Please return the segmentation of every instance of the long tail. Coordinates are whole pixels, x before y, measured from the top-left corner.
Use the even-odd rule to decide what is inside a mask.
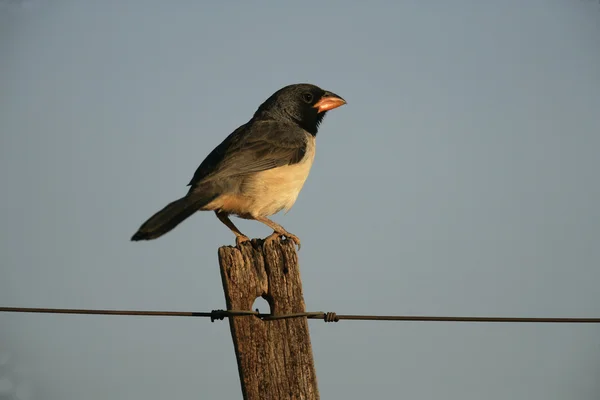
[[[131,238],[132,241],[149,240],[155,239],[169,232],[186,219],[197,211],[203,206],[209,203],[216,196],[208,196],[197,193],[193,193],[172,202],[149,218],[138,230]]]

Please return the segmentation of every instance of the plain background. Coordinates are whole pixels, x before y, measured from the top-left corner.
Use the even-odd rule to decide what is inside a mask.
[[[317,2],[81,1],[1,1],[0,5],[0,306],[105,308],[204,311],[225,307],[216,256],[218,246],[233,243],[234,237],[211,213],[199,213],[157,242],[131,243],[129,237],[147,217],[182,194],[197,165],[229,132],[248,120],[260,103],[281,86],[308,81],[344,96],[349,104],[328,114],[319,134],[314,168],[292,211],[274,218],[303,240],[300,255],[307,310],[339,313],[567,317],[600,317],[600,121],[600,4],[594,1],[570,0]],[[600,327],[596,325],[486,324],[310,321],[310,328],[322,399],[598,399],[600,395]],[[241,395],[228,324],[202,319],[0,314],[0,396],[16,392],[20,399],[240,399]],[[241,230],[256,238],[271,232],[259,223],[238,220]]]

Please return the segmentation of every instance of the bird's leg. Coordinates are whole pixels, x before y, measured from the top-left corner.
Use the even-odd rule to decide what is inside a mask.
[[[250,240],[248,237],[241,233],[241,232],[234,224],[229,218],[229,214],[227,213],[216,210],[215,213],[218,219],[224,224],[235,234],[236,238],[236,245],[238,248],[241,244]]]
[[[265,243],[271,242],[281,236],[284,236],[291,240],[298,246],[298,251],[300,248],[300,239],[296,236],[288,232],[280,225],[269,219],[265,217],[252,217],[256,220],[270,227],[274,232],[265,239]]]

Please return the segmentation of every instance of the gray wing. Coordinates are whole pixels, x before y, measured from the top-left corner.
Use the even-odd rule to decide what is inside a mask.
[[[251,121],[236,130],[211,152],[199,167],[189,185],[193,187],[209,179],[220,179],[245,175],[278,167],[297,163],[301,161],[305,155],[307,143],[305,131],[296,126],[271,120],[265,121]]]

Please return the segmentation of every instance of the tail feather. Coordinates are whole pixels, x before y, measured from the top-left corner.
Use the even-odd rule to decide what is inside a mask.
[[[161,210],[156,213],[145,222],[131,238],[132,241],[149,240],[155,239],[169,232],[186,219],[212,200],[215,196],[202,196],[198,194],[192,194],[171,202]]]

